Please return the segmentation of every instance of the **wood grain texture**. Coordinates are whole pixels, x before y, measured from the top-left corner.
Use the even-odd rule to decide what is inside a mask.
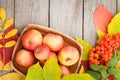
[[[117,2],[117,12],[120,12],[120,0],[117,0],[116,4]]]
[[[72,37],[78,36],[82,38],[82,10],[83,12],[82,7],[82,0],[51,0],[50,3],[50,27],[55,29],[56,30],[60,31]]]
[[[21,31],[24,27],[26,24],[33,23],[41,25],[48,26],[48,2],[50,1],[46,0],[15,0],[15,26],[18,27],[19,31],[21,32]]]
[[[0,7],[3,7],[6,11],[7,15],[6,13],[6,19],[13,17],[14,19],[14,0],[0,0]],[[8,73],[10,71],[6,71],[0,70],[0,75],[1,77],[4,73]],[[4,24],[0,24],[2,26]]]
[[[84,0],[84,40],[85,40],[91,44],[93,46],[95,46],[95,43],[97,39],[97,35],[94,23],[93,22],[93,13],[96,8],[97,8],[98,4],[101,4],[105,7],[111,12],[112,12],[113,16],[116,12],[116,1],[114,0]]]

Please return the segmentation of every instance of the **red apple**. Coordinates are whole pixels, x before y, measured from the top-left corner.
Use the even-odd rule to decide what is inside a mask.
[[[55,52],[50,52],[47,59],[48,60],[52,57],[54,57],[58,63],[58,59],[57,56]]]
[[[15,56],[16,63],[22,66],[27,68],[34,64],[34,59],[35,61],[34,54],[33,53],[24,49],[21,50],[19,50],[16,54],[16,58]]]
[[[65,76],[70,74],[70,72],[66,66],[60,65],[61,70],[62,72],[62,76]]]
[[[79,52],[75,47],[71,46],[66,46],[62,48],[58,53],[58,59],[60,63],[66,66],[71,66],[75,64],[79,59],[80,55],[79,56]]]
[[[37,59],[41,61],[43,61],[47,59],[50,52],[50,50],[48,46],[46,45],[39,45],[39,47],[38,45],[34,51],[34,54]]]
[[[62,37],[62,36],[55,34],[49,33],[45,35],[43,39],[43,44],[47,44],[45,45],[49,46],[49,48],[53,51],[58,51],[63,47],[64,41]]]
[[[22,39],[22,45],[23,45],[25,49],[32,50],[32,51],[35,50],[35,49],[37,46],[42,44],[42,35],[38,30],[32,29],[30,30],[29,30],[23,34]]]

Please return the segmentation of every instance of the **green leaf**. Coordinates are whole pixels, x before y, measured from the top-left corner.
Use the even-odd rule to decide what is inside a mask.
[[[43,68],[43,78],[46,80],[60,80],[61,78],[61,70],[57,62],[53,56],[52,58],[47,61],[46,62]]]
[[[100,80],[101,78],[101,74],[99,72],[91,71],[93,70],[90,70],[86,71],[86,72],[91,75],[94,79],[95,80]]]
[[[117,52],[117,57],[119,61],[120,59],[120,50],[115,51]]]
[[[105,34],[105,33],[97,29],[97,33],[98,37],[97,43],[99,43],[101,39]]]
[[[105,66],[101,66],[92,64],[91,66],[90,64],[90,68],[95,71],[97,71],[101,73],[103,79],[104,77],[104,80],[107,76],[107,74]]]
[[[115,78],[112,80],[120,80],[120,78]]]
[[[62,80],[93,80],[92,76],[87,73],[82,73],[84,74],[71,74],[63,77]]]
[[[114,75],[118,78],[120,78],[120,72],[118,71],[114,68],[108,68],[108,73],[112,75]]]
[[[108,63],[108,67],[113,66],[114,66],[118,63],[118,59],[116,58],[112,58]]]
[[[83,49],[82,60],[88,60],[89,58],[88,53],[89,51],[92,47],[90,44],[83,40],[78,37],[76,37],[77,42],[83,46]]]
[[[120,33],[120,13],[119,13],[115,15],[112,20],[108,26],[108,34],[113,35],[117,33]]]
[[[42,68],[39,64],[39,62],[29,68],[26,76],[25,80],[43,80],[42,75]]]

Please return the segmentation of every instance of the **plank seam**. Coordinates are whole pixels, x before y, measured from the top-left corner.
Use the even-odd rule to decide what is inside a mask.
[[[82,11],[83,9],[82,14],[82,39],[84,39],[84,0],[82,2]]]

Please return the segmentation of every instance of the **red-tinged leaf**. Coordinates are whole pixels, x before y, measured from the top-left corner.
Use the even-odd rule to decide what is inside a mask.
[[[14,29],[14,26],[13,25],[11,26],[7,29],[4,31],[4,35],[8,33],[10,30]]]
[[[3,63],[4,65],[10,61],[11,61],[12,51],[13,53],[14,46],[13,46],[9,48],[4,48],[3,52],[4,50],[3,59]]]
[[[5,42],[5,43],[11,40],[17,40],[18,39],[18,35],[17,34],[9,38],[4,40]]]
[[[116,77],[113,75],[112,75],[108,76],[108,78],[110,80],[112,80]]]
[[[107,29],[108,25],[113,17],[111,12],[106,9],[106,8],[99,4],[97,9],[95,10],[93,14],[94,20],[94,21],[96,28],[105,33],[107,33]]]
[[[89,66],[89,61],[87,60],[83,60],[81,61],[85,71],[86,71],[90,69]]]

